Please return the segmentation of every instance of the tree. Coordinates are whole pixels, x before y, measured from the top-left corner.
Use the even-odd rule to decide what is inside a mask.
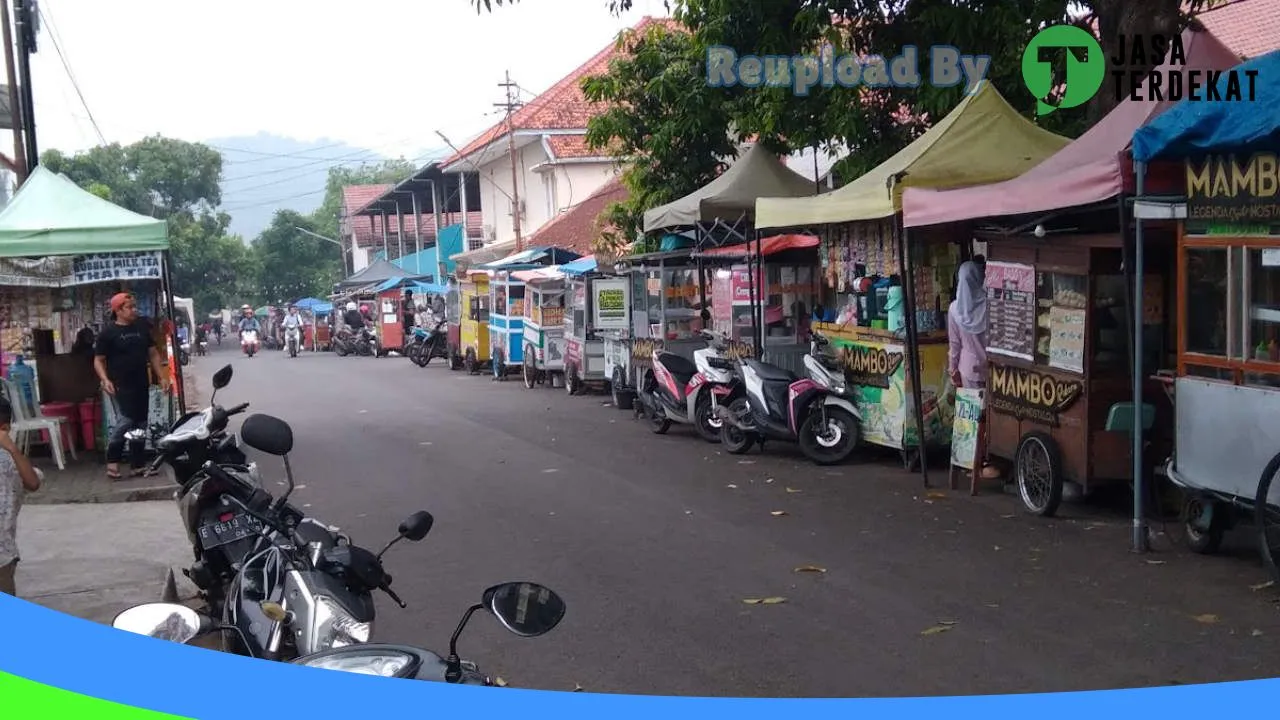
[[[253,243],[253,254],[256,285],[261,294],[261,300],[270,303],[284,303],[301,297],[326,295],[336,279],[340,278],[344,267],[340,247],[301,232],[299,227],[321,234],[315,219],[285,208],[276,212],[269,227],[260,233]]]
[[[418,169],[404,157],[375,163],[365,163],[355,167],[336,166],[329,169],[323,201],[318,209],[311,214],[311,219],[314,224],[314,231],[324,236],[336,239],[340,231],[338,217],[343,201],[342,188],[351,185],[397,183],[412,175]]]
[[[256,286],[255,263],[248,248],[240,237],[225,233],[230,217],[224,213],[205,213],[198,216],[180,214],[169,219],[168,229],[171,246],[171,273],[175,293],[181,296],[191,297],[199,311],[204,312],[256,301],[259,294]]]
[[[618,41],[629,53],[612,61],[608,73],[583,80],[583,91],[589,101],[606,103],[607,109],[589,121],[587,143],[626,160],[622,179],[629,191],[628,200],[612,205],[605,211],[613,228],[602,236],[604,247],[614,248],[639,236],[643,211],[683,196],[712,181],[723,169],[723,159],[735,155],[735,146],[730,135],[730,110],[722,93],[704,83],[688,83],[702,57],[697,40],[684,32],[669,32],[660,26],[651,26],[644,34],[626,33]]]

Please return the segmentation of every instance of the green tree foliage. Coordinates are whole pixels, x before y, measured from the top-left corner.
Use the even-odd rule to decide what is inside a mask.
[[[397,183],[411,176],[417,169],[412,163],[402,157],[377,163],[366,163],[355,167],[339,166],[332,167],[329,171],[323,200],[319,208],[311,214],[311,218],[314,223],[314,231],[326,237],[337,238],[339,231],[339,213],[342,206],[342,187],[352,185]]]
[[[315,218],[288,209],[276,211],[270,226],[260,233],[253,242],[254,268],[262,300],[271,303],[282,303],[308,296],[325,296],[343,271],[342,250],[336,245],[300,232],[299,227],[323,235]]]

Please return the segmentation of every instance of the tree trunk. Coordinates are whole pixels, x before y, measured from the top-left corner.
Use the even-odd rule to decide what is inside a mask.
[[[1187,16],[1182,14],[1180,0],[1093,0],[1091,4],[1096,19],[1099,41],[1107,60],[1108,72],[1148,72],[1163,60],[1159,58],[1144,64],[1132,64],[1128,57],[1122,65],[1114,65],[1110,59],[1118,52],[1121,37],[1131,41],[1136,37],[1149,42],[1152,37],[1158,35],[1170,37],[1181,32],[1187,24]],[[1091,101],[1088,108],[1089,124],[1095,123],[1118,105],[1113,75],[1108,74],[1103,87]],[[1197,0],[1191,5],[1196,10],[1204,4],[1204,0]]]

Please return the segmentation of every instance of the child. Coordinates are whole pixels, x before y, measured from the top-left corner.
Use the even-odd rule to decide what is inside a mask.
[[[16,523],[25,492],[34,492],[40,488],[40,473],[18,448],[10,434],[12,418],[12,405],[0,397],[0,471],[0,592],[16,596],[15,573],[19,557],[16,541]]]

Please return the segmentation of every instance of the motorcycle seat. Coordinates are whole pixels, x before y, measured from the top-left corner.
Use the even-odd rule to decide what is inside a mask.
[[[798,378],[794,373],[785,369],[753,359],[746,359],[743,363],[763,380],[770,381],[784,381],[789,383],[797,380]]]
[[[698,371],[693,362],[679,355],[668,352],[660,352],[656,360],[661,363],[676,379],[682,385],[686,385]]]

